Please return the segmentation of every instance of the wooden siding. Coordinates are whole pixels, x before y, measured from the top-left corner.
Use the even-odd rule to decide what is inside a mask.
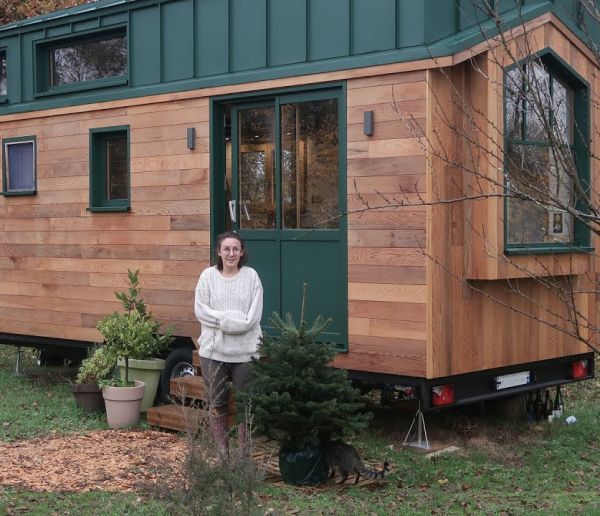
[[[95,326],[102,315],[121,307],[113,292],[127,286],[127,269],[139,269],[143,296],[158,319],[176,326],[178,335],[196,338],[200,328],[193,315],[193,292],[199,272],[209,261],[209,210],[208,99],[203,97],[171,103],[135,105],[99,111],[68,113],[27,119],[3,121],[0,126],[0,137],[35,134],[39,143],[37,153],[37,195],[0,198],[0,332],[90,341],[100,339]],[[92,213],[87,210],[89,194],[89,129],[129,124],[131,133],[131,210],[127,213]],[[186,149],[186,128],[192,125],[197,129],[196,150]]]
[[[577,307],[593,327],[595,320],[594,288],[588,278],[595,277],[594,258],[586,254],[560,254],[504,258],[504,224],[501,153],[503,109],[502,92],[502,64],[508,64],[498,46],[456,67],[428,72],[428,102],[427,139],[431,144],[428,155],[427,191],[430,204],[427,211],[427,247],[430,258],[427,281],[428,334],[427,377],[439,377],[547,359],[590,351],[588,347],[569,334],[574,331],[573,319],[556,291],[571,280],[574,289]],[[579,73],[588,79],[595,97],[597,71],[577,46],[552,24],[548,23],[527,34],[533,50],[550,47]],[[477,200],[444,204],[439,201],[477,196]],[[592,101],[593,127],[599,113]],[[534,277],[538,275],[548,278],[549,287]],[[593,149],[597,152],[598,141],[594,133]],[[583,338],[591,334],[583,328]]]
[[[426,222],[424,206],[401,206],[405,201],[425,194],[425,148],[423,141],[425,122],[426,76],[423,70],[350,80],[347,84],[348,128],[348,219],[349,293],[349,353],[337,355],[334,364],[351,369],[417,376],[424,376],[426,368],[426,260],[424,252]],[[373,136],[363,135],[363,111],[373,111],[375,123]]]

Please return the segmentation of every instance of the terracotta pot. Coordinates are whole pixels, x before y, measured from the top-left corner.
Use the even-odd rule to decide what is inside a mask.
[[[129,380],[138,380],[144,382],[146,386],[144,397],[142,401],[141,410],[145,412],[149,408],[153,406],[161,376],[161,373],[165,366],[165,360],[157,358],[148,359],[148,360],[133,359],[129,358]],[[120,359],[117,363],[120,369],[120,378],[125,379],[125,359]]]
[[[107,419],[109,428],[115,429],[139,424],[141,405],[144,394],[145,386],[143,382],[139,381],[135,381],[135,386],[131,387],[116,387],[108,386],[103,388],[102,392],[106,406]]]
[[[71,386],[77,407],[86,411],[96,411],[105,412],[105,404],[101,390],[97,384],[91,383],[84,384],[72,384]]]

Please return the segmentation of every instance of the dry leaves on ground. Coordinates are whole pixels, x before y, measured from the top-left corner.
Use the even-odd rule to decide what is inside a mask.
[[[60,492],[102,490],[119,491],[131,491],[160,482],[163,486],[174,485],[179,477],[173,472],[180,472],[186,452],[186,439],[174,434],[155,431],[121,431],[107,430],[81,434],[59,435],[46,438],[38,438],[0,444],[0,456],[3,460],[0,475],[0,485],[17,487],[38,491]]]

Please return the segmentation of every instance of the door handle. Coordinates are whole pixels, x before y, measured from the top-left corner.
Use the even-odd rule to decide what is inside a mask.
[[[231,199],[228,203],[230,218],[230,219],[232,223],[236,223],[237,221],[237,210],[236,201]]]
[[[247,206],[247,202],[242,202],[242,207],[247,220],[248,221],[252,220],[250,218],[249,211]]]

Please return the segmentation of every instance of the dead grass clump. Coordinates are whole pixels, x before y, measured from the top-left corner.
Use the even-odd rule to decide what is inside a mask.
[[[263,481],[265,474],[252,460],[254,445],[252,434],[252,420],[248,413],[245,418],[247,436],[244,445],[238,442],[237,436],[230,434],[229,454],[221,454],[210,430],[210,414],[208,410],[182,408],[186,422],[186,435],[185,458],[182,470],[181,481],[177,490],[154,490],[162,499],[170,502],[174,513],[195,515],[206,514],[257,514],[259,502],[256,493]]]

